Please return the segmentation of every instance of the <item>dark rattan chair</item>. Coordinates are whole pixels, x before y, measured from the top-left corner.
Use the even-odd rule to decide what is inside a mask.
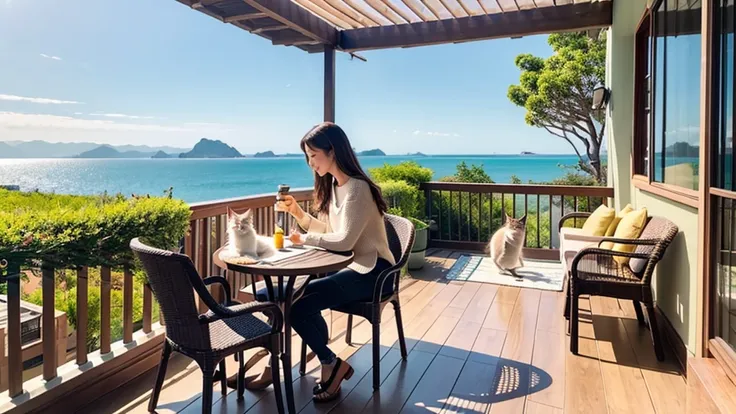
[[[382,272],[379,276],[374,287],[372,300],[368,301],[349,303],[333,310],[349,314],[346,335],[346,343],[351,344],[352,323],[353,315],[361,316],[372,324],[373,332],[372,340],[373,346],[373,389],[378,391],[380,384],[380,325],[382,311],[387,304],[391,303],[394,308],[398,332],[401,354],[403,359],[407,359],[407,352],[400,309],[399,294],[400,272],[407,262],[414,242],[415,230],[413,223],[407,219],[385,213],[384,220],[390,249],[394,256],[396,264]],[[302,342],[300,372],[303,376],[306,369],[306,344]],[[387,295],[382,294],[384,286],[393,276],[393,292]]]
[[[632,300],[639,324],[646,324],[640,303],[645,304],[649,327],[656,356],[659,361],[664,361],[664,354],[656,319],[651,281],[655,267],[662,258],[666,249],[678,233],[678,227],[668,220],[660,217],[650,217],[638,239],[624,239],[604,238],[596,248],[586,248],[580,251],[571,259],[565,311],[565,317],[569,319],[570,349],[573,354],[578,354],[578,299],[580,295],[595,295]],[[637,246],[632,254],[599,248],[603,241]],[[615,261],[613,257],[629,257],[629,263],[621,265]]]
[[[202,280],[189,257],[184,255],[147,246],[136,237],[130,243],[131,248],[142,263],[152,290],[162,310],[166,331],[166,337],[156,380],[148,408],[150,412],[155,411],[171,353],[176,351],[196,361],[203,373],[202,413],[210,413],[212,408],[212,385],[214,373],[219,364],[221,372],[222,393],[226,394],[224,359],[255,347],[262,347],[270,350],[274,392],[279,413],[284,413],[279,375],[279,362],[280,338],[283,319],[281,309],[271,302],[256,302],[226,306],[217,303],[205,286],[215,283],[221,284],[227,297],[231,298],[230,286],[226,279],[216,275]],[[238,380],[237,398],[242,400],[244,392],[244,371],[241,364]],[[198,312],[194,295],[195,290],[210,310],[203,314]],[[268,313],[270,324],[253,315],[258,312]]]

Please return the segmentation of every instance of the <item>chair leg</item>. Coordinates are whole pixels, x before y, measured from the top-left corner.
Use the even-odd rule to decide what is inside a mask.
[[[570,317],[570,294],[571,280],[568,278],[566,293],[566,298],[564,311],[564,315],[565,319],[569,321]]]
[[[223,395],[227,395],[227,382],[226,365],[225,360],[222,360],[219,364],[219,369],[222,373],[220,381],[221,385],[221,394]]]
[[[373,330],[372,346],[373,348],[373,389],[377,391],[380,387],[380,321],[374,321],[373,326],[372,324]]]
[[[578,294],[571,290],[570,301],[570,350],[574,355],[578,355],[578,335],[579,313],[579,305]]]
[[[636,315],[638,321],[640,325],[645,326],[646,324],[640,302],[636,300],[633,300],[633,305]]]
[[[299,372],[302,377],[306,374],[307,356],[307,347],[306,342],[302,341],[301,348],[300,364],[299,368]]]
[[[279,358],[280,340],[279,335],[274,335],[273,337],[271,349],[271,362],[272,380],[274,392],[274,397],[276,400],[278,414],[284,414],[284,408],[280,376],[280,367]],[[287,366],[285,369],[289,369]]]
[[[213,398],[213,389],[212,384],[215,368],[214,370],[214,366],[206,366],[209,364],[205,364],[205,365],[202,369],[203,376],[202,389],[202,414],[210,414],[212,410]]]
[[[346,333],[346,342],[348,345],[352,345],[352,327],[353,315],[349,313],[348,317]]]
[[[149,402],[148,411],[150,412],[154,412],[156,408],[162,387],[164,381],[168,363],[172,350],[170,345],[167,340],[164,340],[164,344],[158,369],[158,372],[154,386]]]
[[[401,353],[402,359],[406,360],[408,352],[407,351],[402,319],[401,311],[400,306],[398,302],[394,302],[395,318],[397,325],[398,334]]]
[[[659,333],[656,318],[655,310],[653,304],[646,303],[646,305],[648,320],[649,318],[649,326],[656,357],[659,362],[664,361],[664,354],[663,347]]]
[[[237,380],[237,400],[241,402],[244,398],[244,394],[245,388],[244,389],[245,375],[246,370],[245,368],[244,353],[240,352],[235,354],[237,360],[239,365]]]

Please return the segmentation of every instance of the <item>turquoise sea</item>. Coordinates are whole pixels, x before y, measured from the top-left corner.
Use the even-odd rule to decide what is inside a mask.
[[[173,187],[173,195],[188,202],[197,202],[275,192],[279,183],[287,183],[293,188],[312,187],[313,175],[302,157],[260,159],[249,158],[237,159],[0,159],[0,184],[18,184],[23,191],[35,190],[69,194],[97,194],[106,191],[110,193],[161,195],[168,187]],[[365,170],[388,163],[394,164],[411,159],[434,171],[434,179],[454,174],[458,163],[465,161],[469,164],[481,165],[494,181],[507,184],[513,174],[524,180],[544,181],[556,178],[565,173],[558,165],[574,165],[578,159],[573,155],[515,155],[467,156],[459,155],[417,157],[409,156],[372,156],[360,157],[361,164]]]

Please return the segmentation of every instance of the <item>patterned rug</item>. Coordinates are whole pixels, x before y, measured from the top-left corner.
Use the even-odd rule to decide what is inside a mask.
[[[445,278],[449,280],[469,281],[543,290],[563,291],[564,272],[561,264],[556,261],[548,261],[524,259],[525,267],[515,270],[520,277],[518,278],[505,271],[500,271],[489,257],[476,255],[462,255],[456,261],[447,274]]]

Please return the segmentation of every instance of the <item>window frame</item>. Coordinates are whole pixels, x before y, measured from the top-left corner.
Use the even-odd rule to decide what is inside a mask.
[[[655,124],[655,113],[658,109],[653,103],[656,92],[656,83],[653,70],[656,64],[656,43],[651,39],[654,32],[654,12],[664,0],[655,0],[651,6],[646,9],[637,27],[634,40],[634,93],[631,168],[632,185],[638,189],[695,208],[699,208],[699,197],[700,191],[653,180],[655,164],[652,154],[656,153],[654,132]],[[648,71],[650,92],[646,98],[637,86],[642,79],[647,79]],[[642,173],[641,164],[645,152],[648,160],[646,174]],[[640,37],[644,32],[648,32],[647,42],[643,42]],[[649,104],[649,116],[645,115],[645,107]],[[648,56],[641,49],[648,45]],[[647,129],[647,119],[651,120]],[[665,72],[664,77],[665,82],[667,77]]]

